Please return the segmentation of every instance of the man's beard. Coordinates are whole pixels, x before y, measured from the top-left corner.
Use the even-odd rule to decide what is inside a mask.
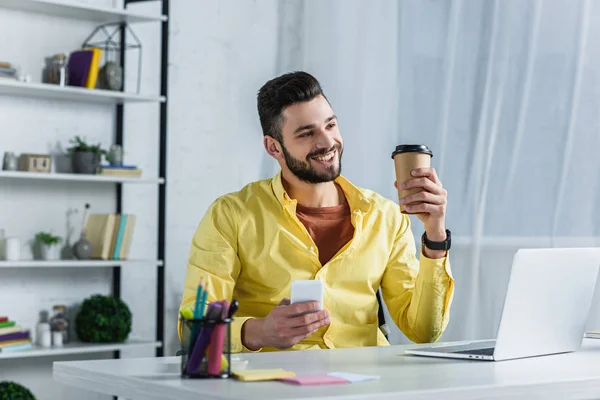
[[[281,143],[282,149],[287,166],[292,173],[298,178],[306,182],[314,184],[330,182],[336,179],[341,173],[341,158],[343,150],[339,144],[335,144],[332,148],[320,150],[310,153],[306,158],[306,162],[295,158],[287,151],[287,149],[283,143]],[[333,165],[326,167],[326,172],[320,172],[311,167],[310,158],[328,153],[334,150],[337,150],[338,160],[338,165],[333,164]]]

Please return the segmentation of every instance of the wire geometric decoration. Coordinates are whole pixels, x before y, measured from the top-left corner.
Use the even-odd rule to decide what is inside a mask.
[[[128,24],[120,22],[102,24],[95,29],[85,40],[81,48],[88,48],[93,47],[102,49],[105,56],[106,63],[103,68],[107,72],[109,68],[120,75],[121,83],[124,78],[124,72],[120,65],[119,61],[124,62],[120,57],[125,55],[125,50],[138,49],[137,88],[137,93],[140,93],[141,68],[142,66],[142,45],[138,37]],[[120,85],[116,82],[114,87],[109,87],[109,89],[116,90],[124,90],[124,84]],[[103,34],[103,40],[91,42],[95,35],[100,33]],[[127,43],[127,31],[133,38],[134,44]],[[111,27],[114,28],[112,32],[108,32]],[[116,89],[119,85],[122,89]],[[121,35],[124,35],[124,41]]]

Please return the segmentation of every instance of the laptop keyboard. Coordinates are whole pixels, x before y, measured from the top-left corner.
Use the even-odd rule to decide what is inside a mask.
[[[476,349],[460,351],[455,351],[452,353],[459,354],[464,354],[483,355],[487,355],[492,356],[494,353],[494,348],[485,348],[481,349]]]

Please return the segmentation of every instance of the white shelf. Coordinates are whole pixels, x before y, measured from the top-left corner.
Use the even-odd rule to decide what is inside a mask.
[[[0,95],[41,98],[48,99],[107,104],[136,103],[160,103],[165,101],[165,97],[122,92],[116,91],[97,89],[90,89],[79,87],[69,86],[61,87],[55,84],[39,83],[27,83],[5,78],[0,80]]]
[[[164,178],[153,178],[149,179],[133,177],[105,176],[105,175],[78,174],[70,173],[43,173],[33,172],[11,171],[0,171],[0,178],[21,179],[47,180],[70,181],[106,183],[127,183],[150,184],[160,184],[164,183]]]
[[[164,262],[155,260],[58,260],[54,261],[32,260],[21,260],[19,261],[0,261],[0,268],[65,268],[84,267],[88,268],[107,267],[114,267],[118,266],[122,267],[143,266],[162,266]]]
[[[10,352],[4,353],[0,351],[0,360],[5,359],[12,359],[38,357],[55,356],[75,354],[84,354],[105,352],[135,348],[145,347],[156,348],[162,346],[161,342],[148,340],[130,339],[122,343],[99,344],[83,343],[69,343],[61,347],[42,348],[36,345],[31,349],[17,352]]]
[[[117,22],[137,23],[140,22],[157,22],[166,21],[167,17],[163,15],[150,15],[139,13],[131,12],[127,10],[105,7],[100,7],[82,4],[65,4],[64,2],[44,0],[0,0],[0,7],[14,10],[31,12],[83,20],[87,20],[100,23]]]

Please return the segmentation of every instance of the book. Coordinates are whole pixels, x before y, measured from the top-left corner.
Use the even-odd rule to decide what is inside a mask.
[[[99,169],[99,175],[112,176],[135,177],[141,176],[142,170],[135,168],[136,169],[128,168],[109,168],[103,167]]]
[[[119,165],[107,164],[106,165],[102,165],[98,166],[102,169],[102,168],[107,169],[114,169],[118,170],[125,169],[137,169],[137,166],[133,165]]]
[[[19,326],[16,325],[11,327],[0,328],[0,335],[3,335],[16,332],[19,332],[23,329]]]
[[[116,236],[114,250],[112,256],[113,259],[118,260],[119,258],[120,253],[122,245],[123,239],[124,234],[128,216],[126,214],[121,216],[120,222],[117,234]]]
[[[123,259],[123,260],[128,258],[134,229],[135,226],[136,216],[128,213],[127,220],[124,235],[119,255],[119,259]]]
[[[600,331],[589,331],[585,333],[584,337],[587,338],[600,339]]]
[[[8,317],[0,317],[0,322],[4,322],[8,321]]]
[[[122,215],[120,214],[116,214],[115,217],[115,221],[112,232],[110,242],[110,247],[108,253],[108,259],[114,259],[113,256],[115,249],[116,244],[116,240],[118,233],[122,217]]]
[[[110,252],[112,245],[113,237],[117,216],[114,214],[93,214],[89,216],[85,229],[85,233],[87,240],[92,244],[92,258],[108,260],[112,254]]]
[[[85,87],[92,89],[96,88],[97,81],[100,61],[102,53],[102,50],[98,48],[92,48],[90,49],[84,49],[92,51],[92,56],[87,77]]]
[[[4,348],[15,345],[19,345],[28,343],[32,343],[30,339],[16,339],[18,340],[13,340],[2,342],[0,342],[0,348]]]
[[[13,321],[6,321],[4,322],[0,322],[0,328],[12,327],[15,326],[15,322]]]
[[[21,351],[28,350],[32,348],[32,344],[33,343],[30,342],[26,343],[14,345],[13,345],[1,348],[0,349],[0,353],[7,353]]]
[[[0,344],[3,342],[22,339],[29,339],[30,337],[29,331],[21,331],[17,332],[11,333],[0,335]]]
[[[71,53],[69,57],[68,66],[68,86],[74,86],[85,87],[86,84],[93,55],[93,51],[89,50],[79,50]]]

